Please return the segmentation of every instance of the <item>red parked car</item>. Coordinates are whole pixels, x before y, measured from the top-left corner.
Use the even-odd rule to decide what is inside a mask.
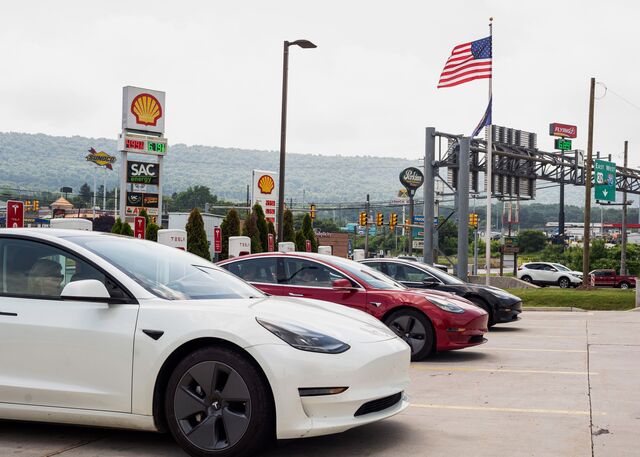
[[[261,290],[271,295],[297,297],[328,301],[352,307],[371,314],[381,320],[408,343],[412,350],[412,360],[419,360],[437,351],[460,349],[485,343],[484,335],[488,329],[488,314],[465,299],[449,293],[430,290],[409,289],[380,272],[360,263],[334,256],[300,252],[284,253],[277,252],[242,256],[220,262],[220,266],[242,278]]]

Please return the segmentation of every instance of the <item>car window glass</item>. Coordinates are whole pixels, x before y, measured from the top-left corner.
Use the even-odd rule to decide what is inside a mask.
[[[387,267],[388,274],[393,278],[399,281],[414,282],[422,282],[426,278],[433,278],[435,279],[432,275],[417,268],[403,264],[389,263]]]
[[[525,268],[532,270],[536,270],[540,267],[539,266],[538,264],[528,264],[524,266],[526,267]]]
[[[383,268],[381,263],[379,262],[366,262],[366,265],[370,267],[379,271],[383,271]]]
[[[286,258],[284,262],[285,275],[282,284],[312,287],[331,287],[334,280],[341,279],[349,279],[335,270],[327,267],[322,264],[304,259],[294,258]]]
[[[269,283],[277,283],[276,264],[276,257],[265,257],[245,260],[232,263],[222,266],[232,273],[248,282]]]
[[[42,243],[27,240],[6,238],[0,240],[0,293],[5,294],[59,298],[64,287],[71,282],[89,279],[94,279],[104,283],[113,298],[127,298],[125,292],[117,285],[94,267],[83,260],[61,249]]]

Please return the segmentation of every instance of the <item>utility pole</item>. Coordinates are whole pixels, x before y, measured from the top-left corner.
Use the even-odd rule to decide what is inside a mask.
[[[365,230],[365,258],[368,258],[368,250],[369,230],[369,226],[368,222],[370,217],[369,211],[370,213],[370,198],[369,194],[367,194],[366,199],[365,211],[367,216],[367,223],[364,228]]]
[[[627,203],[626,180],[623,195],[622,222],[622,235],[621,256],[621,260],[620,275],[627,275],[626,255],[627,245]],[[628,165],[628,141],[624,141],[624,168],[626,169]]]
[[[591,78],[590,83],[589,117],[588,124],[588,134],[587,157],[585,163],[585,200],[584,221],[583,244],[583,286],[590,284],[589,273],[590,236],[591,218],[591,188],[593,141],[594,107],[595,83],[595,78]]]

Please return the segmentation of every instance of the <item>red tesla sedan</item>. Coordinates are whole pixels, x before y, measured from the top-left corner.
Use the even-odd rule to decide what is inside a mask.
[[[334,256],[299,252],[285,253],[275,252],[238,257],[220,262],[220,266],[242,278],[261,290],[272,295],[316,299],[342,304],[369,313],[381,320],[410,345],[412,352],[412,360],[419,360],[435,352],[464,348],[485,343],[484,335],[488,329],[488,314],[465,299],[448,293],[429,290],[409,289],[380,272],[360,263]]]

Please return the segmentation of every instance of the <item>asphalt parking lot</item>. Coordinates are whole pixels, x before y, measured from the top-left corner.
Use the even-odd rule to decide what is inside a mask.
[[[640,456],[640,312],[627,312],[527,312],[519,322],[496,327],[489,335],[489,342],[479,347],[439,355],[427,361],[412,364],[412,384],[408,392],[413,406],[394,418],[334,436],[279,442],[277,448],[264,455],[269,457],[326,456],[468,455],[481,456]],[[0,422],[0,456],[41,457],[116,457],[176,457],[185,455],[167,435],[40,424]]]

